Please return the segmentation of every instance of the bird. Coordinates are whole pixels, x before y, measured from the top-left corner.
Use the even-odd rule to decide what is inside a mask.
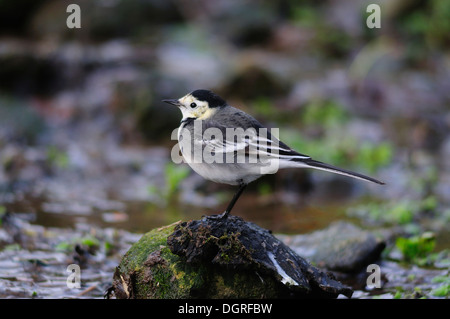
[[[204,89],[197,89],[178,99],[164,99],[163,102],[176,106],[181,110],[182,117],[178,131],[178,143],[183,159],[194,171],[204,178],[213,182],[238,186],[237,190],[223,213],[215,216],[222,219],[228,216],[247,185],[264,175],[275,173],[280,169],[289,168],[310,168],[334,173],[382,185],[386,184],[377,179],[349,170],[340,168],[314,159],[310,156],[298,152],[279,140],[274,129],[266,128],[252,116],[241,110],[230,105],[221,97],[210,90]]]

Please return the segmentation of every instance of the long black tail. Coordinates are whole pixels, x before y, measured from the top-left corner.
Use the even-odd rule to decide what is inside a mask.
[[[317,161],[310,158],[309,159],[305,159],[297,160],[295,161],[303,164],[307,164],[303,166],[305,167],[309,167],[317,169],[335,173],[359,179],[373,182],[379,184],[384,185],[385,183],[374,178],[358,173],[344,169],[339,168],[332,165]]]

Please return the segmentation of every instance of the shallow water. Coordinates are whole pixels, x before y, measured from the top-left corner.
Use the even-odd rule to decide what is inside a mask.
[[[226,203],[218,204],[218,208],[197,207],[190,205],[177,205],[178,201],[174,199],[172,205],[162,207],[153,203],[138,201],[123,202],[122,210],[106,211],[95,209],[89,214],[81,210],[76,213],[62,213],[52,209],[45,211],[52,205],[44,205],[49,199],[24,196],[20,201],[8,203],[5,207],[11,212],[16,212],[0,229],[0,243],[3,243],[0,252],[0,298],[102,298],[106,290],[111,285],[113,273],[122,256],[132,244],[139,239],[141,234],[151,229],[172,223],[179,220],[197,219],[204,215],[217,214]],[[306,233],[325,228],[334,221],[345,220],[361,224],[357,218],[348,216],[345,212],[351,201],[337,201],[334,205],[320,206],[320,198],[312,199],[309,204],[299,203],[283,204],[276,195],[260,195],[253,192],[244,194],[234,209],[233,214],[238,215],[276,233],[293,234]],[[376,295],[385,298],[392,298],[400,286],[406,291],[419,287],[426,292],[438,287],[439,283],[432,283],[432,278],[439,276],[448,276],[448,269],[425,269],[410,265],[402,266],[396,262],[382,261],[382,267],[384,280],[382,289],[369,290],[360,281],[349,278],[343,282],[356,288],[355,298],[371,298]],[[71,273],[66,270],[70,264],[81,264],[81,288],[69,288],[66,283]],[[438,238],[438,246],[448,247],[448,232]]]

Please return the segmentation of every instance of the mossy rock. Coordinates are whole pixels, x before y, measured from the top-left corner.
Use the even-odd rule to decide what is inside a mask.
[[[244,222],[241,218],[233,216],[223,219],[214,216],[183,223],[180,222],[148,232],[125,254],[114,275],[113,288],[116,298],[154,298],[158,299],[183,298],[187,299],[196,298],[298,298],[319,297],[334,298],[341,294],[351,296],[352,290],[336,281],[320,270],[312,266],[292,251],[267,231],[251,223]]]
[[[181,283],[177,289],[170,288],[172,270],[167,266],[172,262],[176,262],[177,257],[171,253],[166,244],[167,236],[172,232],[175,224],[153,230],[147,233],[136,243],[135,243],[123,257],[121,262],[115,271],[113,284],[114,292],[118,298],[183,298],[184,294]],[[136,285],[136,282],[140,282],[144,284]],[[185,276],[179,277],[184,279],[188,277]]]

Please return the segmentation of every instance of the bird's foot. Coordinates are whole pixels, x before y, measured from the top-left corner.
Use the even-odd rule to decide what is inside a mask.
[[[208,218],[217,220],[221,220],[226,219],[229,215],[229,213],[230,212],[226,211],[221,214],[213,215],[209,216]]]

